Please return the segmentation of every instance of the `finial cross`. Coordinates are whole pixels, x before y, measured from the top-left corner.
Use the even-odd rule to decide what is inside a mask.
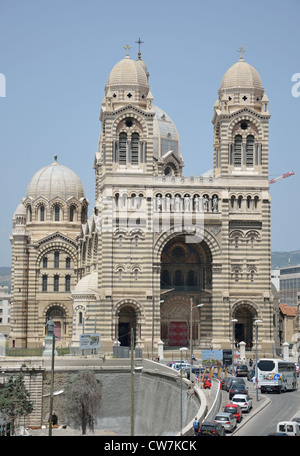
[[[131,48],[127,43],[124,47],[125,50],[126,48],[126,56],[129,56],[129,49],[131,49]]]
[[[140,51],[140,45],[144,43],[145,42],[141,41],[140,37],[136,42],[139,46],[139,53]]]
[[[240,59],[244,60],[243,59],[243,52],[245,52],[245,48],[244,50],[241,46],[237,51],[238,52],[240,52]]]

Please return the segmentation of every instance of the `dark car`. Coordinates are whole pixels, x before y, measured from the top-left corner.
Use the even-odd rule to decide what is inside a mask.
[[[240,384],[244,386],[245,388],[246,386],[245,379],[241,377],[231,377],[230,383],[229,384],[229,388],[230,388],[232,384]]]
[[[199,431],[199,435],[202,436],[226,436],[225,429],[220,423],[208,422],[203,422],[200,426]]]
[[[248,367],[245,365],[237,365],[235,375],[236,377],[241,376],[246,376],[247,378],[248,371]]]
[[[232,399],[234,395],[239,394],[248,394],[248,390],[247,389],[244,385],[237,383],[232,383],[229,390],[229,397],[230,401]]]
[[[225,391],[229,391],[230,384],[231,380],[231,377],[226,377],[224,378],[223,389]]]

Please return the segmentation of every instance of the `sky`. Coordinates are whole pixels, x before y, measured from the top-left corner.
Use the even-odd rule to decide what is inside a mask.
[[[94,203],[94,177],[93,162],[101,127],[99,116],[106,82],[111,70],[126,54],[124,46],[129,43],[131,58],[137,59],[139,37],[143,41],[141,52],[150,74],[149,82],[155,105],[164,110],[172,119],[179,133],[182,153],[185,163],[184,176],[198,176],[213,168],[213,108],[223,75],[239,58],[238,47],[245,48],[244,59],[258,70],[269,101],[270,120],[269,179],[293,170],[295,175],[269,186],[272,199],[272,251],[290,251],[300,249],[299,229],[300,217],[298,198],[299,194],[300,160],[299,133],[300,87],[299,30],[300,0],[252,0],[248,3],[237,0],[215,0],[211,2],[199,0],[154,0],[150,1],[134,0],[0,0],[0,153],[1,157],[0,202],[1,208],[0,231],[0,266],[10,266],[11,260],[10,236],[13,214],[22,198],[26,196],[27,185],[38,170],[52,163],[56,154],[60,163],[76,172],[81,179],[92,211]]]

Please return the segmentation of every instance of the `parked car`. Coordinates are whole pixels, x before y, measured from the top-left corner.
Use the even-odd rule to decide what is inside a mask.
[[[246,386],[245,388],[245,385],[237,383],[232,383],[229,390],[229,400],[231,400],[232,399],[234,395],[239,394],[248,394],[248,390]]]
[[[287,434],[289,436],[300,436],[300,428],[299,423],[298,423],[295,421],[283,421],[278,423],[277,422],[277,427],[276,431],[279,432],[283,432]]]
[[[223,378],[221,378],[219,379],[220,383],[220,389],[222,389],[223,391],[224,381],[226,379]]]
[[[197,433],[201,436],[226,436],[225,429],[220,423],[214,422],[202,422],[199,429],[199,433]]]
[[[237,394],[232,398],[231,402],[240,405],[241,408],[244,413],[244,411],[248,412],[252,409],[253,405],[252,404],[252,400],[248,394]]]
[[[176,362],[178,363],[174,363],[170,366],[172,369],[179,370],[182,368],[185,369],[190,369],[190,364],[188,363],[184,363]]]
[[[225,391],[229,391],[229,385],[231,381],[231,377],[226,377],[224,378],[223,389]]]
[[[207,378],[204,383],[203,387],[205,388],[203,389],[210,389],[211,387],[211,378]]]
[[[239,423],[241,422],[243,413],[241,408],[238,404],[230,402],[224,406],[224,408],[223,412],[230,413],[231,413],[235,416],[237,423]]]
[[[241,376],[247,376],[248,372],[248,367],[245,365],[237,365],[235,375],[236,377]]]
[[[294,421],[300,424],[300,417],[295,417],[291,420]]]
[[[224,427],[226,431],[231,432],[235,429],[236,425],[236,419],[232,413],[228,413],[224,412],[225,413],[218,413],[215,417],[213,421],[214,422],[220,423]]]
[[[229,386],[228,391],[229,391],[233,384],[238,384],[243,385],[246,389],[246,383],[244,378],[242,377],[231,377],[231,379],[229,383]]]

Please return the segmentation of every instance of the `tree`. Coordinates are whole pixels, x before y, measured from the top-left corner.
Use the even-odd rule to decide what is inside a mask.
[[[15,418],[25,417],[32,412],[33,408],[33,402],[29,400],[30,396],[29,392],[25,386],[23,373],[20,373],[15,379],[11,376],[5,384],[0,394],[0,412],[3,417],[11,419],[14,424]]]
[[[65,388],[65,405],[64,407],[67,417],[68,424],[82,430],[82,435],[86,434],[87,428],[94,432],[95,421],[99,413],[102,395],[102,389],[101,382],[97,381],[94,372],[82,372]]]

